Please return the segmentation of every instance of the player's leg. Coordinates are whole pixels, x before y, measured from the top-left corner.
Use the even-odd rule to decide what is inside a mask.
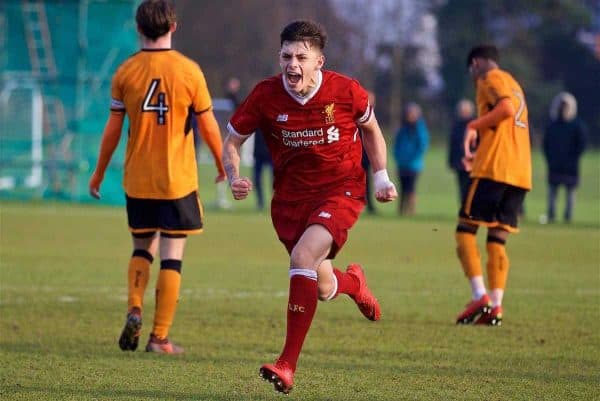
[[[331,259],[325,259],[318,268],[318,281],[319,299],[322,301],[328,301],[334,299],[340,294],[347,294],[350,298],[354,300],[362,314],[369,320],[376,321],[380,319],[381,313],[379,303],[368,287],[365,275],[361,266],[357,264],[352,264],[347,267],[345,272],[333,267]]]
[[[310,225],[304,232],[290,253],[290,268],[289,273],[290,279],[288,304],[286,341],[282,352],[275,364],[268,364],[261,366],[260,375],[274,384],[277,391],[288,393],[293,386],[293,378],[300,352],[316,311],[318,296],[317,269],[330,252],[333,238],[327,229],[319,225]]]
[[[134,251],[130,260],[128,271],[128,312],[136,308],[141,311],[143,308],[143,298],[150,276],[150,267],[158,250],[159,237],[155,231],[144,233],[132,233]]]
[[[180,290],[182,262],[186,239],[186,235],[182,234],[175,234],[161,233],[160,244],[160,250],[161,264],[159,274],[156,285],[156,304],[154,322],[152,332],[146,350],[150,352],[167,353],[179,353],[184,352],[182,348],[175,345],[169,341],[168,336],[169,330],[172,325],[174,318]]]
[[[158,211],[158,226],[161,231],[159,248],[161,260],[160,270],[156,284],[155,314],[153,328],[146,350],[153,352],[173,354],[183,352],[183,348],[173,345],[168,338],[169,330],[173,322],[179,297],[183,256],[187,235],[200,233],[202,229],[202,209],[196,190],[183,197],[173,200],[164,200],[159,202]]]
[[[128,350],[135,351],[138,346],[142,323],[142,312],[144,295],[150,276],[150,268],[157,250],[158,244],[158,237],[155,232],[148,232],[144,233],[132,233],[133,245],[134,250],[128,266],[128,311],[124,328],[119,339],[119,346],[124,351]]]
[[[475,318],[489,309],[490,305],[490,300],[487,294],[482,271],[481,260],[476,237],[478,226],[464,223],[459,223],[457,227],[455,236],[457,245],[457,255],[461,264],[463,271],[469,282],[471,289],[471,300],[463,311],[459,315],[455,321],[459,324],[468,324],[473,322]]]
[[[492,307],[489,311],[481,316],[475,324],[500,325],[502,320],[502,303],[510,265],[505,246],[509,232],[501,228],[489,228],[488,233],[486,246],[488,257],[487,265],[488,283]]]
[[[483,324],[497,326],[501,324],[503,312],[502,303],[510,266],[509,259],[506,249],[506,240],[510,232],[518,232],[518,223],[519,211],[522,207],[526,192],[524,189],[519,188],[504,184],[497,183],[498,186],[505,186],[504,193],[502,197],[498,203],[496,215],[496,224],[488,229],[487,243],[486,247],[488,255],[487,269],[488,275],[488,283],[490,290],[492,304],[492,308],[477,320],[475,324]]]
[[[459,221],[455,234],[457,255],[465,275],[469,281],[471,289],[471,300],[463,311],[457,316],[456,324],[470,324],[481,314],[487,311],[490,307],[490,300],[485,287],[482,270],[480,253],[477,244],[476,234],[480,224],[491,224],[495,218],[495,207],[490,207],[501,194],[488,180],[473,179],[470,184],[469,189],[459,211]]]

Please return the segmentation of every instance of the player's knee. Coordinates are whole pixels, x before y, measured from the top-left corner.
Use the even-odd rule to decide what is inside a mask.
[[[318,286],[318,299],[321,301],[326,301],[332,298],[332,292],[334,291],[334,287],[333,283],[329,282],[325,283],[319,283]]]

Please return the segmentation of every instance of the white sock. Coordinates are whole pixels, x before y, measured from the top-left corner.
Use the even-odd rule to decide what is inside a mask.
[[[332,272],[332,277],[334,284],[331,294],[325,300],[325,301],[329,301],[332,300],[335,296],[337,292],[338,288],[338,281],[336,276]]]
[[[470,283],[472,291],[472,300],[477,300],[487,293],[486,290],[483,278],[483,276],[479,275],[480,276],[475,276],[471,278],[470,279]]]
[[[492,289],[491,291],[491,295],[492,307],[501,306],[503,298],[504,290],[502,289]]]

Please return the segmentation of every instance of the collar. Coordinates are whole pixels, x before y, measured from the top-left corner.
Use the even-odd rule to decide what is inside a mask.
[[[317,82],[314,88],[310,92],[303,96],[301,96],[294,92],[290,90],[287,84],[284,73],[282,73],[282,81],[284,88],[289,95],[296,101],[300,104],[305,105],[308,101],[314,97],[319,90],[321,86],[323,78],[322,70],[317,71]]]

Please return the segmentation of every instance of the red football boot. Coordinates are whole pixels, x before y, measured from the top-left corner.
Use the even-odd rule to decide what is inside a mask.
[[[357,278],[359,282],[359,289],[356,295],[350,297],[354,300],[362,314],[368,319],[372,321],[376,321],[380,319],[381,315],[380,305],[379,305],[378,301],[367,286],[366,278],[363,270],[359,264],[350,264],[346,270],[347,273]]]
[[[477,325],[481,325],[500,326],[502,322],[502,315],[503,313],[502,306],[499,305],[488,310],[488,312],[484,313],[479,317],[475,323]]]
[[[275,364],[266,364],[261,367],[259,371],[259,376],[273,384],[276,391],[287,394],[292,390],[294,382],[294,373],[293,371],[287,362],[278,360]]]
[[[489,297],[486,293],[477,300],[474,300],[469,303],[464,311],[457,317],[456,322],[458,324],[469,324],[473,322],[475,318],[482,314],[489,312],[491,308],[491,302]]]
[[[157,338],[154,334],[151,334],[148,342],[146,346],[146,352],[152,352],[162,354],[181,354],[185,352],[183,348],[172,343],[168,338],[162,339]]]

